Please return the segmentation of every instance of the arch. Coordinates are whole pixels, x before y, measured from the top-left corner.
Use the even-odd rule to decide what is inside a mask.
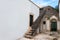
[[[54,19],[57,20],[59,19],[57,17],[53,15],[53,16],[50,17],[50,20]]]

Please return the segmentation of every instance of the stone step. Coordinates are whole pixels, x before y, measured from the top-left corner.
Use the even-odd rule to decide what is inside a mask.
[[[31,35],[31,33],[27,33],[26,35]]]
[[[32,38],[33,34],[32,33],[36,30],[32,29],[30,30],[26,33],[24,37],[28,38]]]
[[[33,30],[29,30],[31,31],[35,31],[35,29],[31,29]]]
[[[27,32],[30,33],[32,33],[32,31]]]
[[[28,35],[25,35],[24,37],[26,38],[30,38],[31,40],[32,36]]]

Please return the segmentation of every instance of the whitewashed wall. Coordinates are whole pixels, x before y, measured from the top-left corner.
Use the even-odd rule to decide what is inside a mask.
[[[0,40],[16,40],[18,38],[22,37],[27,30],[29,25],[28,26],[29,22],[29,14],[30,12],[34,14],[34,21],[38,16],[39,12],[39,8],[37,7],[33,4],[27,0],[0,0]]]
[[[34,22],[36,19],[39,15],[39,8],[35,5],[32,3],[31,4],[31,11],[30,9],[31,12],[34,16]]]

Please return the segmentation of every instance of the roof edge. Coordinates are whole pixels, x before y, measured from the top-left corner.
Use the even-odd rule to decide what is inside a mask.
[[[37,4],[36,5],[33,1],[29,0],[29,1],[39,8],[40,8]]]

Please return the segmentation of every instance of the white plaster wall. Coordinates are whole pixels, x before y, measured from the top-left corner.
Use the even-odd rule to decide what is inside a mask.
[[[34,22],[39,15],[39,9],[40,8],[36,7],[37,6],[31,3],[31,13],[35,14],[34,15]]]
[[[50,20],[46,20],[46,24],[47,28],[46,26],[47,30],[50,30]]]
[[[60,30],[60,21],[57,21],[57,29]]]
[[[42,23],[42,25],[43,29],[42,29],[45,33],[46,29],[46,25],[48,24],[43,24],[44,20],[46,23],[46,18],[44,16]]]
[[[41,21],[40,28],[41,31],[45,32],[47,27],[47,24],[43,24],[44,21],[46,21],[46,18],[44,16]]]
[[[22,37],[27,30],[29,25],[29,14],[31,11],[34,15],[34,21],[36,19],[39,13],[38,14],[39,10],[38,7],[35,6],[31,4],[32,3],[27,0],[0,0],[0,40],[16,40],[18,38]],[[31,9],[32,7],[32,11]],[[34,8],[34,9],[33,10],[33,8]],[[36,17],[36,18],[35,19],[35,17]]]

